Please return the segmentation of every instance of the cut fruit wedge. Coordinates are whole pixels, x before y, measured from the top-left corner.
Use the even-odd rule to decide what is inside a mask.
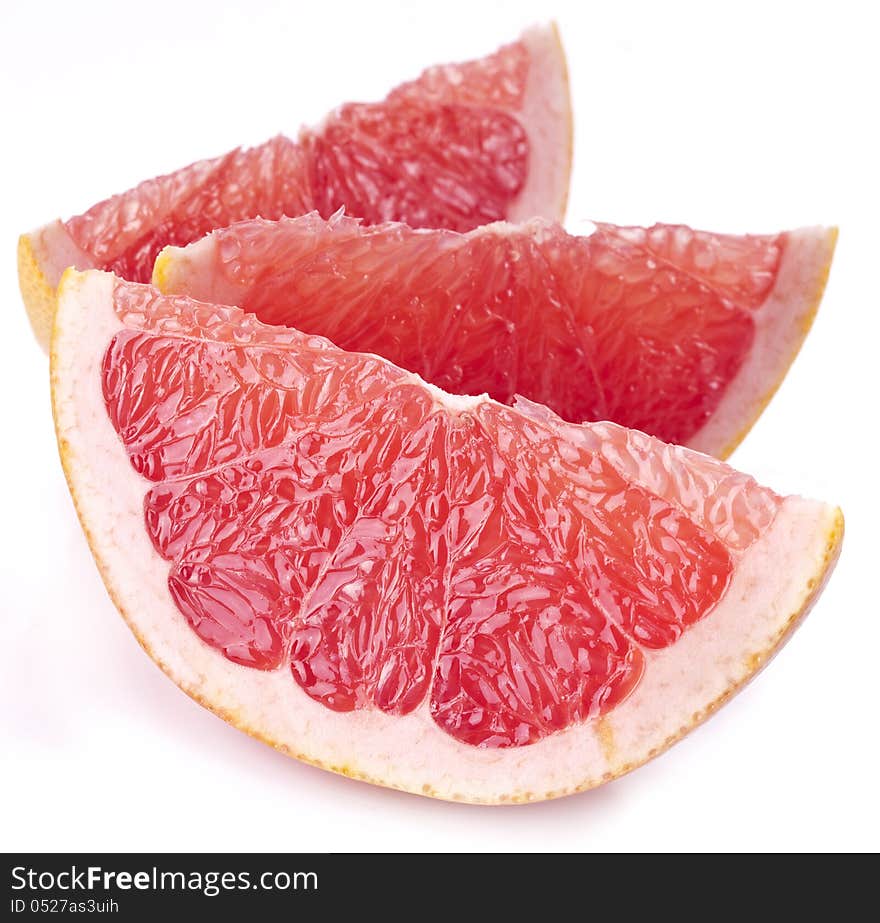
[[[661,225],[646,229],[598,223],[590,236],[575,237],[543,218],[520,224],[496,223],[462,234],[447,230],[414,230],[398,223],[369,227],[338,214],[327,222],[315,213],[294,219],[245,221],[217,231],[185,248],[166,248],[157,261],[152,281],[163,291],[241,307],[268,323],[288,324],[302,331],[326,336],[343,349],[378,354],[452,393],[481,394],[509,404],[517,394],[547,405],[568,421],[608,420],[724,458],[751,427],[783,378],[806,335],[821,298],[834,248],[836,229],[808,228],[771,235],[731,236]]]
[[[256,148],[236,150],[148,181],[69,220],[53,222],[20,238],[18,256],[20,288],[38,341],[47,349],[55,307],[55,288],[65,267],[104,268],[132,281],[149,281],[156,255],[164,245],[190,243],[215,228],[249,217],[275,218],[317,210],[327,218],[343,206],[369,223],[396,220],[415,226],[438,226],[464,230],[499,219],[521,220],[534,215],[562,218],[567,197],[571,159],[572,129],[565,56],[555,26],[531,28],[519,40],[482,59],[461,64],[431,67],[416,80],[397,87],[382,103],[342,105],[314,129],[303,129],[297,141],[279,136]]]
[[[325,339],[262,323],[239,309],[170,296],[101,272],[69,272],[62,279],[51,357],[53,403],[61,458],[81,520],[110,594],[147,652],[183,690],[237,727],[302,760],[360,779],[440,798],[489,803],[532,801],[587,789],[627,772],[664,750],[728,699],[773,655],[815,599],[837,555],[843,528],[840,511],[819,502],[778,495],[718,461],[611,423],[571,425],[537,404],[450,395],[376,356],[342,351]]]

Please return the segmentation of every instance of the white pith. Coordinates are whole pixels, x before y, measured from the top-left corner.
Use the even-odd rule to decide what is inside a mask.
[[[61,220],[56,220],[31,232],[31,243],[44,275],[46,282],[53,288],[57,286],[65,269],[69,266],[73,266],[81,271],[96,267],[96,263],[93,257],[78,246]]]
[[[825,227],[805,227],[789,232],[774,285],[767,299],[753,315],[755,322],[755,336],[752,347],[738,373],[727,387],[719,404],[706,424],[687,441],[691,448],[724,458],[733,450],[759,415],[781,382],[803,343],[823,292],[835,245],[836,230]]]
[[[112,306],[113,277],[106,273],[68,273],[62,282],[52,350],[53,400],[60,451],[77,509],[111,596],[150,655],[184,690],[239,727],[300,758],[346,774],[417,793],[476,802],[524,801],[559,795],[598,784],[645,761],[698,721],[704,712],[747,679],[774,649],[813,595],[829,563],[829,541],[838,528],[838,511],[819,502],[787,498],[771,528],[746,553],[724,598],[715,611],[666,651],[648,654],[645,677],[629,699],[603,719],[564,730],[532,746],[512,749],[479,749],[458,742],[432,723],[425,704],[408,716],[390,716],[374,710],[335,714],[308,697],[294,682],[287,668],[269,674],[233,664],[198,638],[173,603],[166,586],[168,565],[154,550],[143,525],[143,497],[149,486],[133,469],[106,412],[101,389],[101,361],[111,338],[122,325]]]
[[[522,221],[534,216],[543,216],[562,221],[564,217],[568,194],[572,152],[572,117],[566,61],[557,29],[553,24],[531,28],[524,33],[521,40],[529,52],[529,73],[521,112],[517,115],[528,132],[530,165],[524,187],[509,209],[507,217],[510,222]]]

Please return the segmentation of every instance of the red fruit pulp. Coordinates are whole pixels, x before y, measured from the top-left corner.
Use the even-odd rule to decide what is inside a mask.
[[[437,724],[461,742],[482,747],[520,746],[613,708],[639,683],[645,652],[666,647],[711,610],[726,590],[735,557],[777,507],[773,495],[719,465],[725,476],[743,480],[728,492],[743,532],[716,535],[717,500],[697,510],[692,472],[678,482],[669,474],[666,500],[643,485],[642,437],[616,427],[571,429],[541,408],[513,409],[485,401],[452,411],[408,374],[375,357],[342,352],[320,338],[262,325],[238,310],[159,296],[150,288],[117,283],[117,310],[128,326],[109,345],[102,370],[106,409],[135,466],[152,483],[145,500],[145,522],[156,550],[169,564],[169,588],[181,612],[201,638],[238,664],[261,669],[291,668],[292,678],[310,697],[336,711],[370,707],[405,715],[425,703]],[[608,453],[602,432],[613,434],[616,455]]]
[[[537,220],[523,225],[497,225],[464,235],[443,231],[426,232],[392,224],[369,228],[339,216],[328,222],[312,215],[281,222],[248,221],[221,230],[172,261],[172,288],[208,301],[221,300],[239,305],[267,323],[286,324],[327,337],[344,350],[376,353],[453,393],[487,394],[507,404],[518,394],[544,404],[570,422],[608,419],[655,435],[667,442],[686,443],[711,417],[751,349],[755,334],[754,310],[765,301],[775,281],[785,235],[735,238],[668,225],[645,229],[600,224],[590,236],[570,236],[560,226]]]

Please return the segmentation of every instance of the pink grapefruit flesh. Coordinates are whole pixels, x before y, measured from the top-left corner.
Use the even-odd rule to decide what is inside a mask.
[[[429,68],[421,77],[394,90],[382,103],[344,105],[329,115],[317,129],[303,129],[296,141],[279,136],[255,148],[237,150],[145,182],[64,222],[57,220],[19,239],[19,284],[38,340],[48,348],[58,280],[66,267],[109,269],[132,281],[149,281],[156,254],[166,245],[185,245],[214,229],[249,217],[275,218],[317,210],[327,218],[343,206],[369,223],[396,220],[415,226],[442,226],[464,231],[486,222],[542,215],[558,219],[564,214],[571,158],[571,120],[565,57],[555,28],[529,29],[519,40],[478,61]]]
[[[376,353],[452,393],[481,394],[509,404],[517,394],[545,404],[568,421],[608,420],[723,457],[749,428],[798,351],[822,293],[834,245],[834,229],[810,228],[770,235],[735,237],[660,225],[648,229],[598,224],[590,236],[570,236],[558,225],[539,218],[520,224],[496,223],[462,234],[447,230],[414,230],[398,223],[369,227],[339,214],[327,221],[315,213],[294,219],[245,221],[220,230],[185,248],[168,248],[158,258],[152,281],[163,291],[241,307],[268,323],[289,324],[305,332],[325,335],[342,349]]]
[[[451,395],[377,356],[342,351],[321,337],[263,323],[240,309],[169,296],[105,273],[70,271],[62,281],[51,357],[53,402],[60,452],[79,515],[111,595],[146,650],[183,689],[235,725],[294,756],[347,775],[422,794],[475,802],[518,802],[558,796],[600,784],[655,756],[725,701],[773,654],[814,600],[836,556],[842,532],[840,511],[819,502],[778,495],[718,461],[611,423],[574,425],[523,398],[508,407],[488,398]]]

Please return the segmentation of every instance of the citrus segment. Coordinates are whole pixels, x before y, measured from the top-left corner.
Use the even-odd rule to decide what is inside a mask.
[[[107,268],[124,278],[149,281],[156,255],[166,245],[187,243],[232,220],[255,215],[271,218],[300,213],[313,207],[304,152],[296,143],[280,135],[257,147],[237,150],[218,158],[200,161],[171,174],[145,181],[132,190],[97,204],[85,213],[66,222],[64,227],[78,247],[92,258],[94,267]]]
[[[368,107],[346,107],[310,146],[311,178],[315,193],[315,208],[327,218],[342,206],[355,215],[367,214],[371,221],[402,220],[415,227],[448,227],[464,231],[507,214],[509,202],[523,189],[527,167],[527,134],[515,119],[503,113],[468,109],[461,113],[430,109],[414,115],[411,111],[379,113]],[[379,202],[375,204],[375,173],[394,172],[403,163],[410,175],[384,192]],[[461,156],[481,162],[480,154],[483,149],[496,151],[497,160],[471,172],[466,182],[461,182]],[[424,138],[436,137],[436,147],[425,146]]]
[[[375,356],[343,352],[325,339],[261,322],[239,309],[168,296],[100,273],[68,273],[63,284],[52,354],[53,396],[61,453],[78,509],[111,593],[152,655],[185,689],[234,722],[293,754],[343,772],[426,794],[477,801],[531,800],[594,785],[648,759],[732,693],[771,654],[819,589],[840,541],[840,513],[820,503],[779,496],[716,461],[610,424],[569,425],[544,408],[519,399],[513,407],[447,394]]]
[[[731,235],[710,233],[696,230],[680,225],[656,225],[649,228],[602,225],[603,229],[669,263],[686,269],[691,274],[739,305],[755,309],[760,308],[772,290],[787,238],[786,234],[764,235]]]
[[[766,348],[778,350],[757,379],[744,383],[762,396],[773,389],[806,332],[805,318],[822,292],[819,279],[788,291],[778,289],[792,268],[804,261],[806,247],[815,247],[815,273],[827,272],[829,231],[817,228],[765,236],[717,235],[676,226],[638,228],[599,224],[589,236],[569,236],[560,226],[537,218],[520,225],[497,223],[464,234],[387,224],[368,228],[339,214],[327,221],[315,214],[275,222],[257,220],[237,223],[183,249],[170,248],[157,259],[153,282],[164,291],[241,306],[267,323],[285,323],[326,336],[345,349],[377,353],[451,392],[488,395],[509,404],[517,394],[547,405],[570,422],[608,419],[679,444],[699,443],[702,450],[721,454],[734,435],[752,423],[754,404],[742,401],[733,415],[726,412],[728,394],[744,386],[740,374],[749,357]],[[711,442],[700,438],[708,423],[721,415]]]
[[[488,221],[534,215],[563,216],[567,194],[571,152],[571,121],[565,60],[555,27],[529,29],[519,40],[478,61],[431,68],[421,77],[396,89],[382,103],[348,104],[331,113],[317,129],[303,129],[296,141],[279,136],[255,148],[236,150],[145,182],[63,223],[59,221],[23,236],[21,243],[36,259],[19,259],[20,286],[38,339],[47,346],[52,320],[47,321],[43,289],[55,289],[64,267],[105,268],[133,281],[149,281],[155,257],[164,245],[183,245],[231,222],[259,215],[265,218],[302,214],[315,209],[328,218],[342,205],[371,224],[389,220],[466,230]]]
[[[568,667],[545,677],[546,695],[556,700],[581,685],[568,719],[596,714],[620,698],[614,687],[640,673],[640,657],[624,635],[646,648],[663,648],[712,608],[729,581],[731,565],[727,550],[680,511],[627,481],[597,453],[556,444],[549,417],[543,426],[491,403],[480,402],[467,415],[444,414],[430,394],[380,359],[338,351],[321,342],[249,346],[222,327],[205,331],[210,341],[128,330],[115,336],[104,359],[103,391],[108,411],[138,474],[164,484],[146,497],[146,521],[155,546],[171,563],[170,593],[198,634],[238,663],[274,669],[289,645],[294,676],[307,692],[338,711],[372,704],[393,711],[411,711],[424,699],[441,644],[438,678],[432,708],[473,743],[515,744],[539,739],[536,727],[523,737],[521,714],[503,738],[501,698],[466,707],[452,683],[475,691],[488,673],[504,688],[523,665],[496,653],[508,620],[534,642],[546,632],[555,638],[552,655]],[[148,316],[156,295],[143,288],[121,290],[116,309],[125,317]],[[589,637],[597,648],[586,671],[576,655]],[[482,663],[477,655],[483,635],[494,655]],[[547,623],[547,612],[559,610],[561,624]],[[192,308],[169,299],[163,310]],[[542,710],[527,697],[522,707]]]

